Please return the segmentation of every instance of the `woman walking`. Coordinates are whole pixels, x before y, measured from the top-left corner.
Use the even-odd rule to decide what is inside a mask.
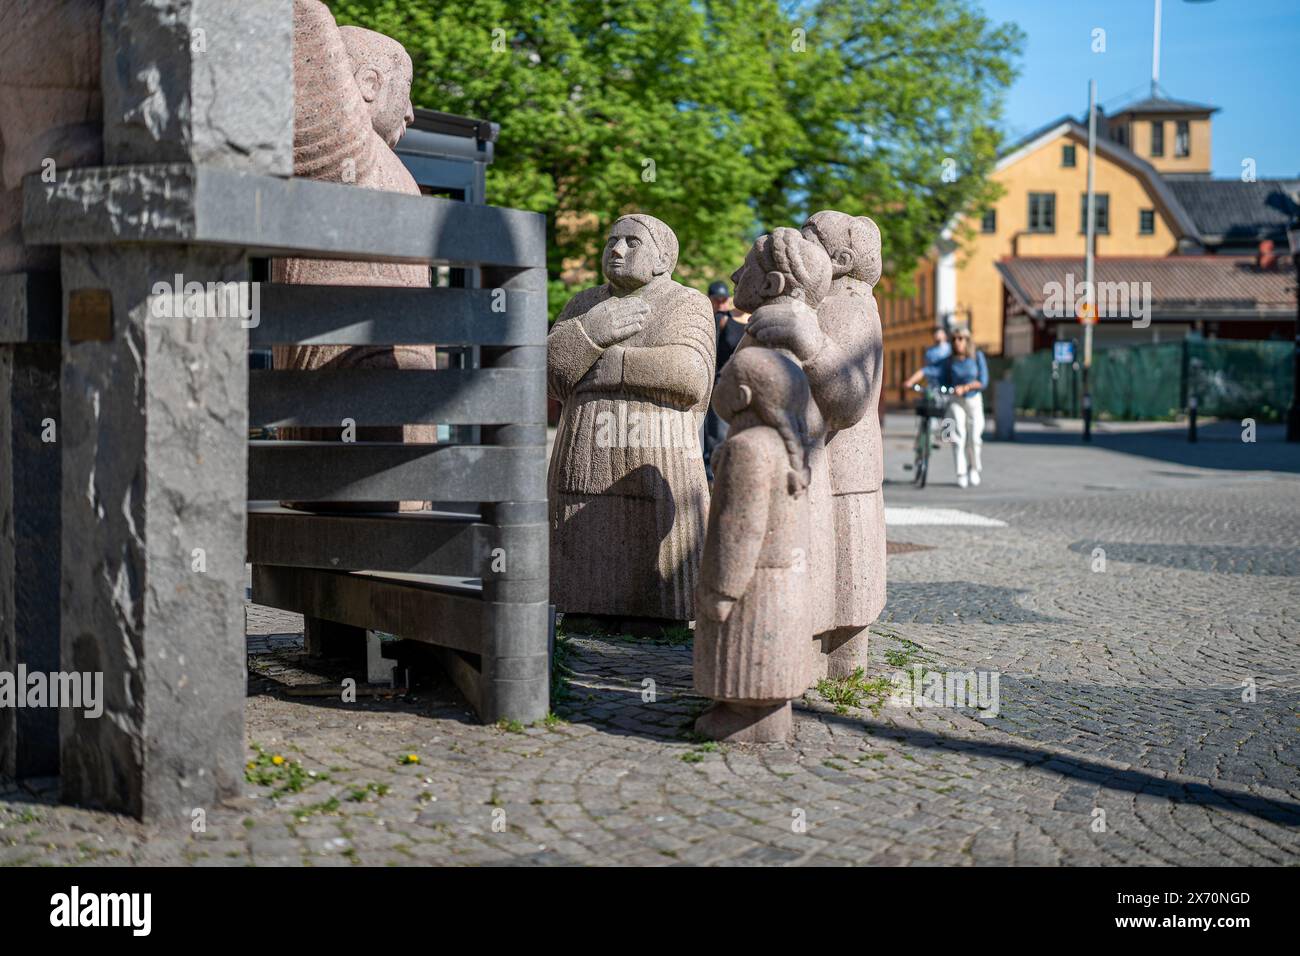
[[[952,421],[951,432],[954,448],[958,487],[978,486],[981,481],[981,453],[984,416],[982,393],[988,385],[988,371],[985,356],[974,346],[969,328],[962,324],[953,329],[951,340],[951,355],[925,368],[925,378],[932,384],[954,389],[946,417]]]

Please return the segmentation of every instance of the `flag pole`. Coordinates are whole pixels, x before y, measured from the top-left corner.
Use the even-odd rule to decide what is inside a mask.
[[[1092,362],[1093,325],[1097,320],[1094,274],[1095,208],[1094,178],[1095,166],[1096,110],[1096,80],[1089,80],[1088,146],[1086,219],[1085,280],[1087,314],[1084,318],[1083,395],[1082,407],[1083,423],[1083,441],[1091,442],[1092,400],[1090,389],[1090,370]]]

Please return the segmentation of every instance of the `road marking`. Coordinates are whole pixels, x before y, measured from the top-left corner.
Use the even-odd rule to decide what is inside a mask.
[[[885,506],[885,524],[894,526],[915,525],[950,526],[1006,527],[1006,522],[957,509],[920,507],[901,507]]]

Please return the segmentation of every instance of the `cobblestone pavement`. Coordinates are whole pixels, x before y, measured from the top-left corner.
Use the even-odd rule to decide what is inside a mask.
[[[958,491],[940,455],[930,487],[919,493],[905,482],[909,419],[889,420],[890,505],[954,507],[1007,522],[1005,527],[900,526],[892,530],[888,606],[877,627],[858,707],[811,692],[796,705],[796,735],[789,745],[711,745],[686,737],[702,702],[690,693],[690,646],[676,635],[658,642],[573,635],[559,641],[569,675],[557,719],[535,727],[479,726],[451,689],[438,682],[397,698],[294,697],[285,688],[339,679],[347,671],[302,658],[298,618],[250,606],[249,758],[259,762],[243,800],[207,811],[206,832],[154,827],[53,803],[49,786],[0,792],[0,863],[389,864],[1292,864],[1300,860],[1300,776],[1296,745],[1300,706],[1300,456],[1262,429],[1260,449],[1242,448],[1227,429],[1204,429],[1199,446],[1187,446],[1177,431],[1101,432],[1093,449],[1047,428],[1025,429],[1016,444],[988,444],[982,488]],[[871,679],[914,669],[998,674],[997,697],[985,710],[894,702]]]

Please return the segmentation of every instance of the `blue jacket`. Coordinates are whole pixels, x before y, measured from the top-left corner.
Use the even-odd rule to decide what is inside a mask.
[[[953,388],[975,381],[979,382],[982,389],[987,389],[989,381],[987,364],[983,351],[976,350],[974,356],[959,359],[951,355],[940,361],[926,366],[924,370],[925,377],[931,384]]]
[[[924,353],[924,361],[926,366],[932,366],[936,365],[948,357],[951,353],[951,346],[949,342],[945,341],[927,348]]]

